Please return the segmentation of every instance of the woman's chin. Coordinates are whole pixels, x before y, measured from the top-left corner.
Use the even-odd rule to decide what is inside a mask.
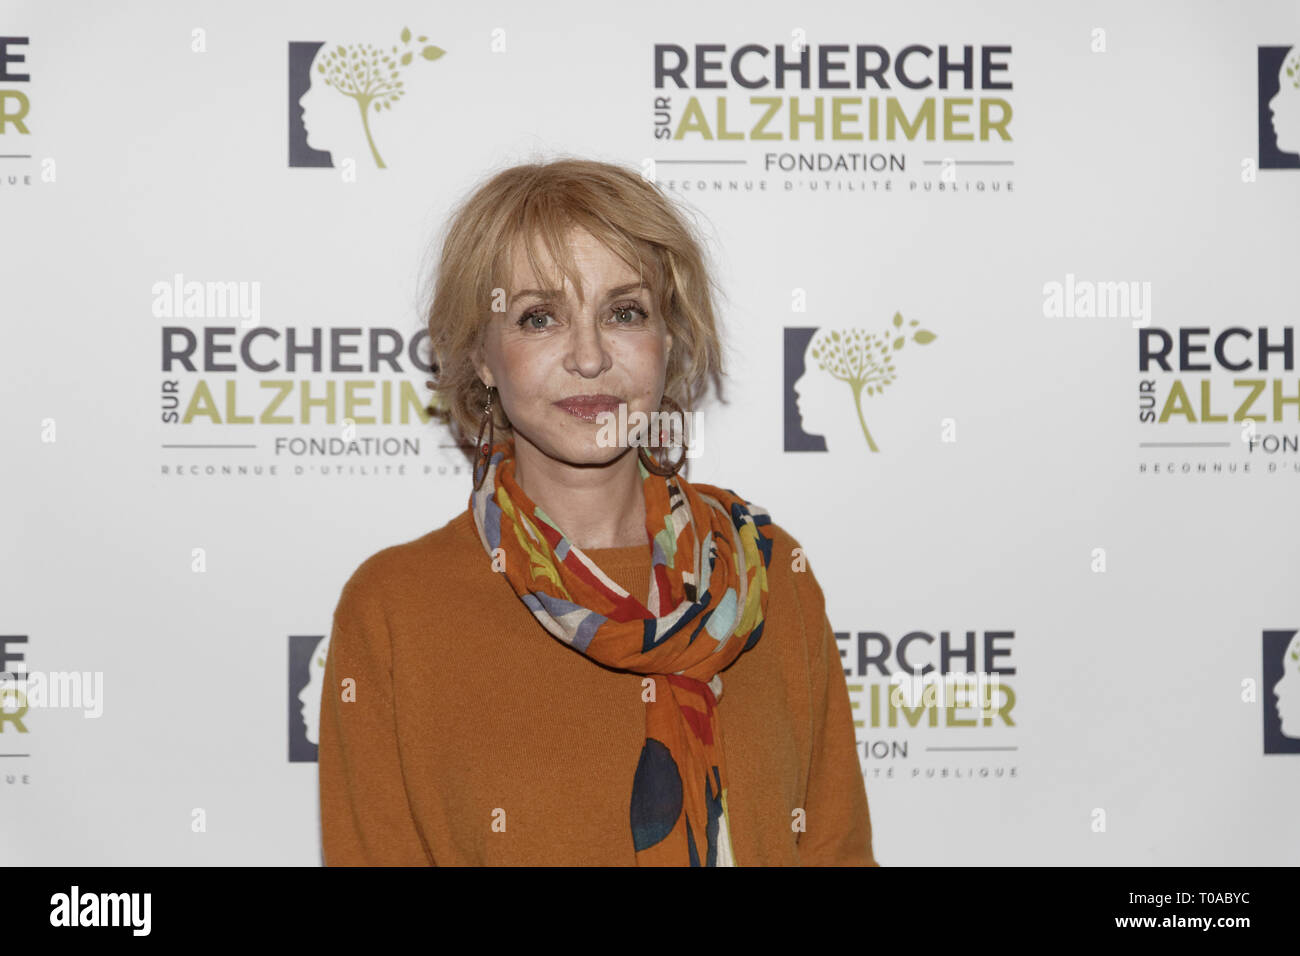
[[[607,431],[598,423],[591,423],[566,415],[567,420],[560,424],[550,422],[542,435],[540,428],[535,438],[516,427],[516,452],[524,443],[551,459],[573,465],[596,466],[608,464],[619,458],[629,448],[609,443]]]
[[[570,465],[579,467],[608,465],[621,457],[629,449],[601,444],[594,432],[586,438],[566,436],[549,444],[546,454],[553,459]]]

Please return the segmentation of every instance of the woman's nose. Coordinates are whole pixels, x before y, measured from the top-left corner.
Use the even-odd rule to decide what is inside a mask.
[[[570,350],[571,358],[576,368],[586,375],[594,375],[602,371],[607,361],[607,355],[602,331],[597,320],[589,316],[585,316],[571,327]]]

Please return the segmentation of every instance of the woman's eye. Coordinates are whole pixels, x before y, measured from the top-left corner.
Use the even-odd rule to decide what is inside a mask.
[[[615,307],[614,312],[616,317],[625,315],[626,319],[619,322],[619,324],[631,324],[648,318],[648,314],[638,305],[630,304]]]
[[[550,318],[550,313],[540,310],[527,313],[520,319],[518,325],[522,327],[526,326],[533,329],[540,329],[546,327],[545,323],[538,324],[533,320]]]

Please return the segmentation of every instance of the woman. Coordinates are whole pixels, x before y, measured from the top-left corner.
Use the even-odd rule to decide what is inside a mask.
[[[319,766],[325,864],[873,865],[869,814],[844,676],[821,591],[794,538],[730,489],[688,482],[681,470],[685,449],[646,448],[654,432],[617,436],[602,411],[627,418],[691,407],[721,371],[711,287],[698,240],[661,192],[634,172],[598,162],[565,160],[508,169],[488,181],[458,210],[445,239],[428,324],[437,367],[437,396],[456,432],[473,436],[474,484],[467,508],[443,527],[366,559],[345,585],[335,613],[321,712]]]

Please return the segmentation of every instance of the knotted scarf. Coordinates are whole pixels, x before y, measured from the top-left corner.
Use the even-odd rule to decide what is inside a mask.
[[[611,668],[644,675],[642,696],[646,701],[645,741],[633,776],[630,807],[631,833],[638,865],[734,865],[727,804],[727,779],[718,709],[722,671],[761,639],[766,609],[772,544],[769,514],[728,489],[653,474],[639,460],[652,565],[647,607],[602,572],[515,483],[513,445],[507,441],[491,447],[487,474],[469,502],[481,540],[519,597],[548,633],[591,659]]]

